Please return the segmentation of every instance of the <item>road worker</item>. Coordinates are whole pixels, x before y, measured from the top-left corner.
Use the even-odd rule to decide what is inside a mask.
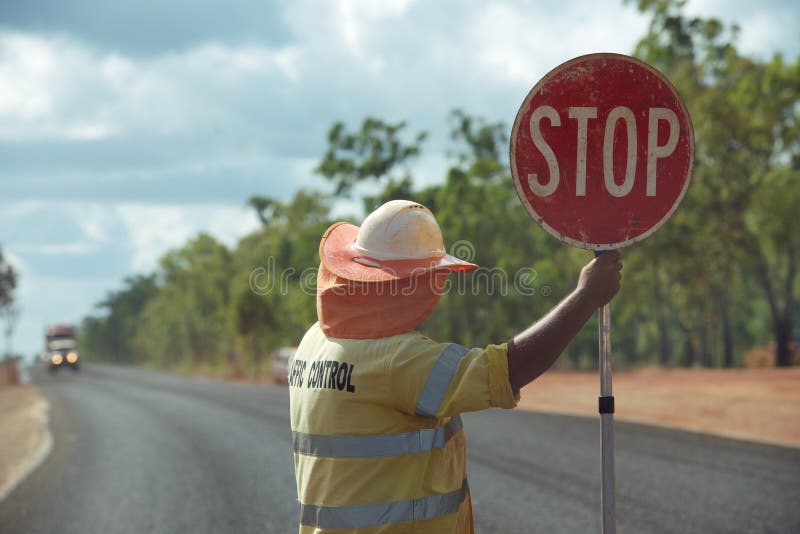
[[[373,534],[425,533],[470,533],[474,531],[470,496],[466,473],[466,440],[459,414],[491,407],[513,408],[519,400],[519,389],[547,370],[598,307],[608,302],[619,291],[621,262],[618,252],[604,253],[587,264],[580,273],[576,289],[542,319],[506,342],[472,349],[453,343],[439,343],[414,330],[435,308],[450,272],[476,269],[476,265],[446,254],[442,234],[433,214],[426,207],[411,201],[393,200],[368,215],[360,227],[346,223],[334,223],[322,236],[317,284],[317,322],[305,333],[289,369],[291,418],[301,534],[331,532]]]

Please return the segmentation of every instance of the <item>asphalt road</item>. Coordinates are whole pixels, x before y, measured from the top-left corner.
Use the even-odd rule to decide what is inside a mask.
[[[127,368],[87,366],[78,374],[37,375],[36,381],[50,401],[54,448],[47,460],[0,505],[0,530],[3,534],[282,533],[297,532],[287,389],[195,379]],[[800,449],[775,447],[616,422],[617,512],[619,533],[800,533]],[[478,533],[599,533],[599,428],[595,420],[512,411],[493,410],[464,416],[469,446],[469,473]]]

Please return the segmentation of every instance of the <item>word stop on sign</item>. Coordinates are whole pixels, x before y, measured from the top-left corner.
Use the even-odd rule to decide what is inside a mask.
[[[603,131],[602,153],[590,156],[602,159],[603,178],[606,190],[615,197],[624,197],[632,190],[636,177],[638,136],[635,115],[629,107],[617,106],[608,113]],[[648,113],[646,164],[646,196],[656,196],[657,161],[672,154],[677,146],[679,130],[679,122],[676,113],[668,108],[649,108]],[[560,167],[555,153],[542,134],[540,122],[544,119],[549,120],[551,126],[561,127],[561,117],[553,106],[544,105],[536,108],[530,116],[530,134],[534,145],[546,160],[550,178],[543,184],[536,172],[528,173],[527,180],[532,192],[538,196],[545,197],[555,193],[560,181]],[[577,122],[575,165],[575,196],[586,196],[587,154],[589,122],[598,118],[598,107],[568,107],[568,118]],[[625,172],[622,183],[618,184],[614,172],[614,143],[616,131],[620,122],[624,123],[627,139]],[[668,124],[668,140],[662,145],[658,145],[660,120]]]
[[[685,193],[689,183],[693,161],[694,141],[691,119],[677,91],[661,73],[637,59],[617,54],[594,54],[575,58],[553,69],[530,90],[517,113],[510,140],[510,161],[514,187],[527,212],[547,231],[561,240],[578,247],[597,250],[618,248],[648,237],[671,216]]]

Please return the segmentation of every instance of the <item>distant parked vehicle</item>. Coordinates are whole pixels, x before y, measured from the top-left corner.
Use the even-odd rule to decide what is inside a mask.
[[[75,328],[68,325],[53,325],[46,328],[45,341],[45,350],[42,356],[48,365],[51,372],[55,371],[62,368],[69,368],[76,372],[80,367]]]
[[[273,383],[280,385],[288,385],[288,372],[293,358],[298,347],[281,347],[272,352],[269,357],[270,367],[270,376]]]

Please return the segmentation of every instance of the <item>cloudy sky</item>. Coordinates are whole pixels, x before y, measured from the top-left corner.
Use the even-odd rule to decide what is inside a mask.
[[[325,131],[336,119],[354,125],[369,114],[393,121],[407,119],[412,129],[430,131],[424,154],[415,164],[415,175],[422,184],[440,181],[446,164],[447,113],[454,107],[510,125],[525,94],[540,77],[556,65],[579,54],[604,51],[630,53],[648,23],[633,7],[616,0],[467,1],[375,0],[201,2],[194,0],[89,1],[0,0],[0,242],[4,255],[22,275],[18,294],[22,314],[12,348],[29,354],[41,349],[42,328],[50,322],[78,322],[107,291],[117,288],[125,275],[153,271],[161,254],[202,230],[231,245],[259,224],[243,204],[252,193],[287,199],[300,187],[326,188],[311,171],[325,147]],[[779,51],[792,58],[798,54],[800,6],[795,0],[689,0],[689,13],[716,16],[741,26],[740,48],[752,55],[767,57]]]

